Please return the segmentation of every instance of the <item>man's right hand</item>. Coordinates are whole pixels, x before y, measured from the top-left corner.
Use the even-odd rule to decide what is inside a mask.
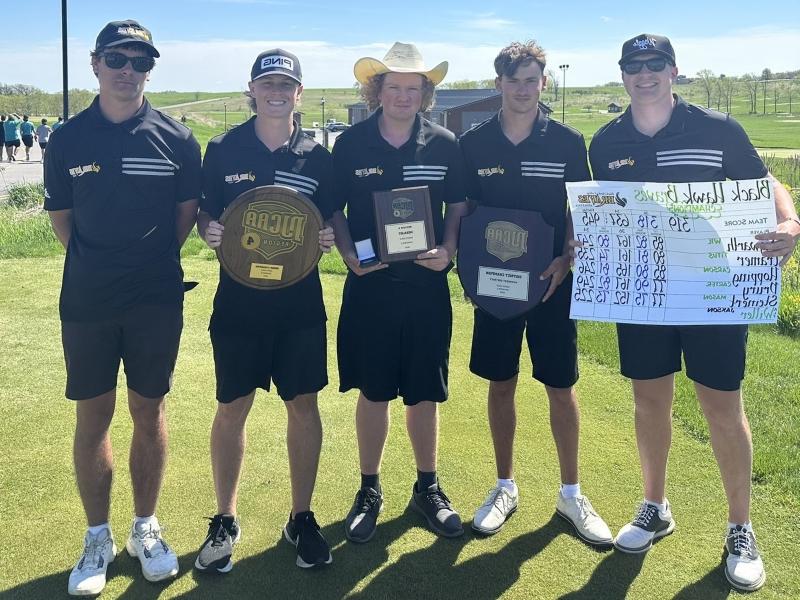
[[[388,267],[387,264],[379,262],[373,265],[366,267],[361,267],[360,262],[355,253],[349,253],[343,257],[346,264],[351,271],[358,276],[362,276],[371,272]]]
[[[211,220],[206,227],[203,238],[209,248],[214,249],[221,245],[224,226],[217,221]]]

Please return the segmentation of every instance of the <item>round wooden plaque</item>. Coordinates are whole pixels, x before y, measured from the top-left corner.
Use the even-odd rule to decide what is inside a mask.
[[[216,250],[219,261],[227,273],[236,281],[248,287],[259,289],[277,289],[289,286],[306,277],[317,264],[321,256],[318,233],[323,226],[323,219],[317,207],[308,199],[291,188],[274,185],[253,188],[241,194],[225,209],[219,221],[225,227],[221,244]]]

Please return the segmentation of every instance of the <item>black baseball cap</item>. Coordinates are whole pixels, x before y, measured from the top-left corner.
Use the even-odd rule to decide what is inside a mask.
[[[302,83],[302,73],[300,63],[298,59],[294,54],[279,48],[275,48],[261,53],[256,59],[251,70],[251,82],[268,75],[277,74],[285,75],[293,79],[299,83]]]
[[[136,43],[144,45],[152,56],[158,58],[160,54],[153,44],[152,35],[150,31],[134,20],[112,21],[102,29],[98,36],[96,41],[95,52],[99,52],[103,49],[123,45]]]
[[[641,54],[656,54],[664,57],[675,67],[675,53],[670,41],[667,37],[653,34],[640,34],[635,37],[625,42],[622,47],[621,59],[617,62],[620,66],[632,59]]]

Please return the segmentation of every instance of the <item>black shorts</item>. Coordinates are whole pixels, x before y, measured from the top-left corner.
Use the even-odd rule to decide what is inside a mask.
[[[681,352],[686,364],[686,374],[692,380],[707,387],[722,391],[735,391],[739,389],[744,378],[748,329],[746,325],[717,325],[669,326],[618,324],[617,328],[620,356],[621,374],[632,379],[642,380],[658,378],[681,370]]]
[[[183,322],[181,305],[149,305],[131,308],[120,316],[107,320],[91,322],[62,322],[62,337],[67,373],[66,397],[70,399],[77,400],[93,398],[116,388],[120,358],[123,362],[128,388],[146,398],[160,398],[170,390],[178,351]]]
[[[345,284],[337,337],[337,349],[341,392],[358,388],[371,401],[388,401],[401,396],[405,405],[414,405],[422,401],[442,402],[447,399],[448,363],[452,318],[449,290],[445,275],[424,285],[416,285],[394,280],[377,273],[360,277],[349,273]]]
[[[326,327],[324,322],[308,328],[270,333],[241,334],[221,331],[217,327],[210,330],[214,356],[216,379],[216,398],[221,403],[229,403],[252,392],[258,387],[270,391],[270,379],[274,382],[279,396],[286,402],[301,394],[317,393],[327,385],[327,358]]]
[[[474,321],[470,368],[474,374],[491,381],[505,381],[518,374],[523,332],[526,332],[528,346],[533,365],[532,375],[535,379],[548,386],[556,388],[568,388],[574,385],[578,379],[577,348],[577,330],[575,321],[569,318],[572,283],[571,272],[547,301],[539,304],[527,313],[519,317],[505,321],[498,320],[481,309],[476,308]]]
[[[19,139],[15,139],[17,140],[6,141],[4,142],[7,147],[20,147],[21,144]]]
[[[47,146],[48,142],[39,142],[39,145],[41,149],[45,149]]]
[[[22,137],[22,141],[27,148],[31,148],[33,145],[34,138],[31,136],[23,135]]]

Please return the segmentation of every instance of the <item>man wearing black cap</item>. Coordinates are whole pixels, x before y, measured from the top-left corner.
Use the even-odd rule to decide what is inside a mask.
[[[708,423],[712,445],[728,500],[728,523],[724,554],[726,579],[736,588],[749,591],[762,587],[766,577],[750,520],[750,500],[752,465],[752,446],[749,425],[742,406],[741,383],[744,376],[747,326],[662,326],[617,324],[622,375],[632,378],[637,439],[644,481],[644,499],[633,521],[621,529],[613,542],[619,550],[633,553],[646,552],[655,540],[671,533],[676,526],[665,493],[667,459],[671,438],[671,412],[675,372],[681,371],[681,353],[685,359],[687,376],[694,381],[696,393]],[[641,34],[623,43],[620,64],[623,82],[632,102],[627,112],[598,130],[590,146],[590,159],[596,180],[672,182],[712,181],[772,177],[740,125],[728,115],[690,104],[671,92],[678,71],[672,45],[665,36]],[[776,265],[787,262],[800,236],[800,223],[788,192],[776,181],[774,187],[778,226],[775,231],[755,236],[764,257],[776,257]]]
[[[130,455],[135,515],[126,546],[130,555],[139,559],[145,578],[154,582],[176,576],[179,567],[176,555],[163,540],[155,511],[166,462],[167,432],[163,399],[171,386],[182,326],[183,283],[178,251],[194,224],[200,190],[200,148],[188,129],[152,108],[143,96],[144,86],[159,54],[149,31],[135,21],[110,22],[99,34],[90,62],[98,79],[99,93],[89,108],[72,118],[51,141],[45,159],[45,209],[49,211],[55,233],[67,250],[60,301],[62,335],[67,371],[66,397],[77,401],[74,458],[77,482],[88,523],[83,553],[69,576],[68,592],[73,595],[97,595],[105,586],[107,565],[114,560],[116,549],[108,519],[113,466],[109,428],[115,407],[117,375],[120,359],[124,362],[128,391],[128,404],[134,427]]]
[[[283,536],[297,547],[296,565],[305,568],[332,563],[332,555],[310,508],[322,442],[322,429],[316,395],[327,383],[326,318],[319,275],[315,268],[306,278],[289,287],[275,290],[255,290],[239,284],[222,269],[210,326],[217,381],[217,411],[210,436],[217,509],[195,563],[197,570],[221,574],[231,570],[233,545],[241,533],[236,513],[237,491],[245,447],[245,423],[258,387],[268,390],[272,379],[288,413],[287,439],[291,484],[291,511]],[[304,134],[293,116],[303,89],[299,58],[280,48],[261,53],[253,64],[249,86],[250,106],[257,116],[209,142],[203,165],[203,195],[197,230],[211,248],[219,247],[225,230],[218,221],[224,209],[243,192],[255,187],[274,184],[290,187],[312,200],[326,220],[332,215],[332,168],[330,153]],[[319,232],[319,247],[327,253],[333,245],[333,230],[327,227]]]

